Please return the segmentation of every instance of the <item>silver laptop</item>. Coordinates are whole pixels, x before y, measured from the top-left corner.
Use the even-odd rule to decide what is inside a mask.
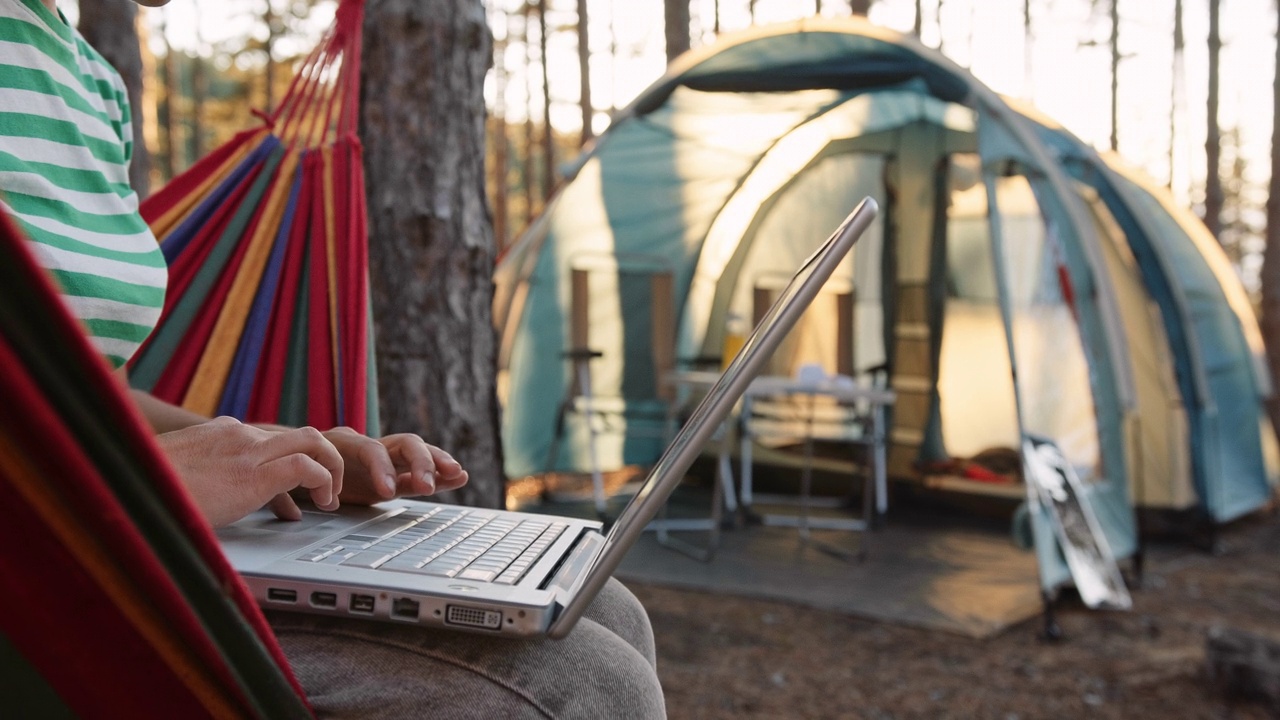
[[[733,360],[664,451],[637,493],[605,535],[599,522],[566,517],[471,508],[413,500],[395,500],[368,507],[344,506],[335,512],[304,511],[302,521],[280,521],[264,509],[218,531],[222,548],[264,608],[354,617],[394,623],[429,625],[513,636],[566,636],[683,477],[713,433],[876,215],[877,203],[866,197],[800,269]]]

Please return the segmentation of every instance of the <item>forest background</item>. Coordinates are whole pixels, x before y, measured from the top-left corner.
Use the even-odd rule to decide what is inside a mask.
[[[368,0],[363,135],[371,193],[400,194],[384,206],[409,210],[381,213],[371,201],[371,267],[390,287],[374,286],[384,427],[422,432],[454,451],[480,480],[458,498],[478,505],[501,503],[501,455],[492,385],[493,341],[482,333],[461,351],[440,340],[484,326],[488,309],[449,318],[443,307],[484,307],[493,261],[543,209],[560,182],[559,167],[608,127],[610,116],[658,78],[673,57],[745,27],[806,17],[858,14],[937,48],[998,92],[1029,101],[1096,148],[1114,151],[1170,189],[1178,201],[1194,209],[1223,245],[1261,312],[1275,375],[1280,359],[1280,195],[1277,75],[1280,26],[1275,0],[487,0]],[[68,0],[59,6],[129,82],[138,118],[134,186],[145,196],[275,106],[301,60],[333,20],[334,0],[174,0],[163,9],[138,8],[128,0]],[[434,189],[462,212],[447,228],[420,206]],[[417,119],[422,131],[409,138],[379,132],[370,117]],[[461,269],[454,287],[439,280],[441,268]],[[463,148],[461,165],[440,155],[450,145]],[[479,199],[467,195],[470,174],[484,188]]]

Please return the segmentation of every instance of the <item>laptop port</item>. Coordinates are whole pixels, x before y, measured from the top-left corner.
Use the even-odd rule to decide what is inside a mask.
[[[312,606],[323,608],[335,608],[337,604],[337,597],[336,593],[315,591],[311,594],[310,601]]]
[[[369,614],[373,614],[375,607],[375,597],[367,595],[353,594],[350,599],[350,603],[349,608],[351,612]]]
[[[419,602],[406,598],[396,598],[392,604],[391,615],[396,618],[417,620],[419,617]]]
[[[297,602],[297,595],[296,591],[292,590],[277,588],[268,588],[267,593],[267,599],[272,602],[293,603]]]
[[[446,612],[445,624],[494,630],[499,629],[502,621],[502,613],[497,611],[458,605],[448,605]]]

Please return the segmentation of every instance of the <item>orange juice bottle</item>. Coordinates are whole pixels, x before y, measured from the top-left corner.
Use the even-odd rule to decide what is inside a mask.
[[[725,370],[744,345],[747,333],[747,325],[745,319],[737,313],[729,312],[726,319],[722,350],[721,365],[721,370]]]

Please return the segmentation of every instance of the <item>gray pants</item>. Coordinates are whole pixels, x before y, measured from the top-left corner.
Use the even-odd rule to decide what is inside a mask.
[[[653,634],[647,615],[637,599],[621,584],[611,579],[569,636],[559,641],[543,639],[518,640],[442,630],[270,611],[267,618],[319,718],[433,718],[491,720],[496,718],[583,719],[665,718],[665,704],[656,673]]]

